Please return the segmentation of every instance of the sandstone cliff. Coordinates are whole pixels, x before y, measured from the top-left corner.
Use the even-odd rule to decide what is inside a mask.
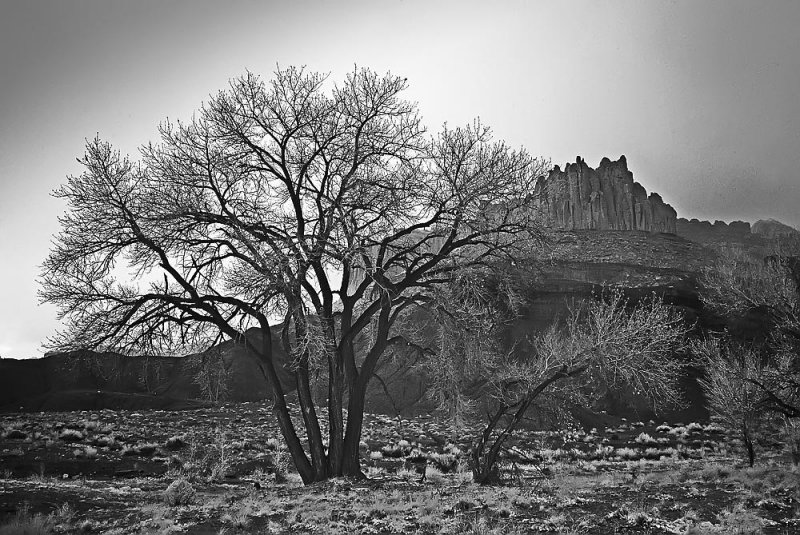
[[[763,257],[775,253],[776,247],[780,248],[786,253],[797,254],[800,250],[800,232],[789,226],[774,220],[760,220],[752,225],[748,222],[736,221],[729,223],[718,221],[711,222],[694,219],[688,220],[680,217],[677,221],[677,235],[692,241],[715,248],[724,247],[737,247],[757,256]]]
[[[557,229],[572,230],[636,230],[671,233],[676,233],[676,211],[656,193],[647,194],[645,188],[633,180],[633,175],[628,169],[625,157],[621,156],[615,163],[604,157],[597,169],[590,168],[582,158],[578,157],[576,163],[567,165],[563,172],[557,165],[548,176],[537,183],[532,200],[532,208],[544,218],[544,223]]]
[[[797,238],[800,234],[798,230],[774,219],[768,219],[766,220],[760,220],[753,224],[752,231],[754,234],[758,234],[767,238]]]
[[[698,243],[712,244],[721,243],[741,243],[746,242],[751,239],[751,227],[748,222],[738,221],[734,221],[729,224],[718,220],[713,223],[704,220],[679,218],[677,221],[677,234]]]

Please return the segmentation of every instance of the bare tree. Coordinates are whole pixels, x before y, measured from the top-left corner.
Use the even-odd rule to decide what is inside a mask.
[[[599,385],[626,386],[645,396],[656,406],[674,404],[680,401],[677,381],[682,365],[675,353],[682,348],[687,330],[682,317],[656,297],[631,306],[618,291],[612,291],[573,310],[562,326],[555,322],[545,333],[533,338],[529,348],[504,348],[496,341],[501,327],[496,318],[512,317],[520,297],[514,286],[506,283],[492,285],[477,283],[475,276],[452,281],[457,289],[450,295],[456,299],[444,307],[446,317],[459,319],[465,333],[459,347],[440,353],[436,386],[446,400],[466,393],[460,386],[484,382],[480,395],[488,395],[492,401],[485,428],[473,445],[472,462],[474,479],[480,483],[491,483],[498,479],[497,464],[505,442],[516,430],[530,409],[549,396],[575,400],[588,388]],[[452,310],[461,310],[461,315],[453,314]],[[446,373],[455,373],[455,379]]]
[[[728,430],[738,435],[744,445],[748,463],[752,467],[755,461],[755,453],[754,442],[764,423],[766,416],[764,390],[758,385],[767,383],[771,374],[767,370],[763,356],[751,347],[747,347],[731,342],[726,343],[715,338],[709,338],[694,345],[693,349],[705,369],[706,377],[700,381],[710,410]]]
[[[88,142],[81,175],[72,177],[54,194],[68,203],[61,230],[44,265],[42,300],[59,305],[66,327],[50,344],[57,348],[87,347],[168,354],[240,337],[257,356],[273,394],[275,415],[298,472],[306,484],[339,475],[361,476],[358,452],[367,387],[390,342],[392,326],[402,312],[417,305],[456,268],[515,255],[531,242],[532,226],[522,205],[536,178],[547,170],[544,163],[491,139],[489,130],[479,123],[426,136],[415,105],[401,98],[407,82],[402,78],[357,69],[332,88],[324,76],[291,68],[277,72],[269,84],[248,73],[211,99],[189,123],[162,124],[160,142],[144,145],[140,162],[129,161],[99,139]],[[308,449],[301,444],[278,374],[270,327],[282,322],[281,342],[290,358]],[[310,386],[314,366],[321,366],[327,376],[328,450]],[[261,328],[259,337],[244,334],[251,327]],[[119,275],[127,269],[130,281]]]
[[[705,306],[723,316],[755,314],[766,319],[766,341],[756,354],[762,360],[759,374],[739,374],[745,381],[759,387],[762,398],[758,403],[762,409],[779,413],[788,418],[800,418],[800,360],[797,356],[800,351],[800,258],[779,250],[774,254],[762,259],[737,249],[722,251],[714,265],[705,271],[702,281],[701,297]],[[726,358],[724,352],[718,352],[721,358]]]
[[[193,381],[199,388],[204,400],[217,404],[228,399],[229,391],[228,381],[230,373],[226,367],[222,353],[218,348],[214,348],[196,356],[193,362],[190,363],[189,369],[193,376]]]

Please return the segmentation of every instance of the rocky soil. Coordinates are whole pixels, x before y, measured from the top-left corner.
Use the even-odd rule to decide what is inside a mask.
[[[474,484],[466,465],[470,441],[480,424],[457,430],[429,414],[407,420],[368,413],[361,448],[368,481],[334,480],[304,488],[291,469],[268,407],[261,402],[184,411],[85,411],[2,415],[0,424],[0,533],[18,533],[20,526],[37,526],[41,533],[609,533],[792,533],[800,531],[800,473],[790,465],[779,444],[763,444],[756,468],[742,467],[739,449],[713,424],[692,423],[667,425],[656,422],[628,422],[610,417],[600,429],[567,428],[550,432],[523,431],[510,443],[502,466],[505,485],[485,488]]]

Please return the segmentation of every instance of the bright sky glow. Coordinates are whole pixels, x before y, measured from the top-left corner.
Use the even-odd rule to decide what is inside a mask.
[[[37,304],[35,280],[64,206],[48,194],[70,174],[78,173],[85,138],[99,135],[133,157],[139,145],[154,138],[160,120],[188,118],[204,99],[247,69],[268,77],[277,65],[306,65],[340,80],[355,64],[406,76],[428,126],[434,130],[444,122],[463,124],[478,116],[501,138],[562,165],[580,155],[591,165],[625,154],[636,179],[689,218],[755,221],[769,216],[800,228],[800,31],[800,3],[794,0],[756,1],[458,1],[240,1],[4,0],[0,18],[0,355],[17,358],[41,356],[40,343],[57,325],[53,308]]]

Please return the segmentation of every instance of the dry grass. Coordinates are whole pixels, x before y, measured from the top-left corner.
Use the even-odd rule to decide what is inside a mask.
[[[30,514],[29,509],[27,505],[23,505],[12,519],[0,527],[0,535],[46,535],[52,533],[54,528],[55,523],[52,516],[39,514]]]

